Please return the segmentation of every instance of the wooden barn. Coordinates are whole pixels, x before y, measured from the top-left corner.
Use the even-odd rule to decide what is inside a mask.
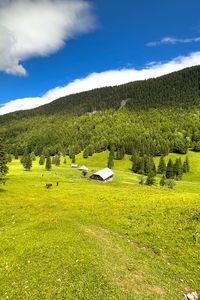
[[[114,174],[112,170],[108,168],[104,168],[106,169],[103,169],[97,172],[90,176],[90,180],[91,179],[98,181],[104,181],[104,182],[112,180],[114,176]]]

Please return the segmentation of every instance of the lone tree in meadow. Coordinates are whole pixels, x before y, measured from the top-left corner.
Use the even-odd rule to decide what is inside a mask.
[[[26,154],[28,155],[24,155],[22,160],[22,164],[24,168],[26,171],[30,171],[32,167],[32,163],[31,154]]]
[[[39,161],[39,165],[44,165],[45,161],[45,156],[43,155],[41,155]]]
[[[52,167],[51,161],[51,157],[49,155],[46,159],[46,163],[45,168],[47,171],[50,171]]]
[[[7,156],[6,149],[3,139],[0,138],[0,183],[5,183],[5,179],[7,172],[8,174],[7,160]]]
[[[169,159],[167,166],[166,173],[166,178],[169,179],[173,179],[174,177],[174,165],[172,159]]]
[[[163,156],[161,156],[160,159],[158,167],[158,173],[161,174],[165,174],[166,172],[166,164]]]

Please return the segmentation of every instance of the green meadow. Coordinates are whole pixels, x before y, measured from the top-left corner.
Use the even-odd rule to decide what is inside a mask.
[[[45,171],[43,166],[39,166],[38,159],[33,163],[32,171],[24,171],[22,166],[18,160],[14,160],[9,166],[10,171],[6,185],[0,188],[0,299],[25,300],[57,300],[90,299],[94,300],[121,299],[183,299],[183,293],[195,290],[200,293],[200,153],[188,152],[191,168],[191,173],[184,175],[183,180],[177,183],[174,190],[159,187],[159,176],[156,186],[151,187],[139,185],[139,177],[130,171],[131,164],[130,157],[126,156],[124,160],[115,162],[114,171],[115,177],[112,182],[104,183],[92,181],[83,177],[80,171],[70,168],[70,160],[58,167],[53,166],[52,171]],[[77,158],[77,164],[89,166],[90,172],[106,166],[108,153],[105,152],[83,160],[81,153]],[[52,182],[53,187],[47,190],[44,185]],[[174,159],[178,156],[174,154],[169,155]],[[59,180],[59,187],[55,185]]]

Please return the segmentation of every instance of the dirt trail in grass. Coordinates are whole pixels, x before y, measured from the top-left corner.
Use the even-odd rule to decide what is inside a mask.
[[[99,227],[95,226],[83,226],[82,228],[84,232],[93,238],[97,239],[103,246],[106,251],[111,251],[114,258],[110,260],[110,267],[106,268],[111,272],[108,272],[109,279],[114,283],[123,291],[130,293],[135,293],[139,295],[141,290],[145,290],[145,293],[153,295],[164,295],[166,291],[163,287],[155,284],[148,284],[151,273],[147,273],[142,269],[142,264],[134,259],[131,259],[130,253],[134,251],[135,252],[143,250],[149,254],[155,256],[156,254],[153,250],[135,241],[128,239],[121,234],[112,230]],[[128,246],[129,251],[125,250]],[[129,254],[130,246],[132,248]],[[116,269],[119,271],[115,274]]]

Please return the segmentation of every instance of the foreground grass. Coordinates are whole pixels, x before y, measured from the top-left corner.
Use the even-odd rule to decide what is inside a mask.
[[[200,259],[199,255],[200,245],[199,237],[200,227],[200,154],[190,153],[191,173],[185,176],[183,181],[178,183],[175,191],[154,187],[139,186],[137,176],[131,173],[129,156],[124,161],[115,162],[115,180],[111,183],[97,183],[82,178],[78,170],[73,170],[65,165],[55,168],[50,172],[46,172],[36,161],[31,172],[25,172],[17,160],[10,165],[9,179],[5,188],[0,191],[0,246],[1,250],[0,259],[0,299],[135,299],[182,299],[183,292],[193,289],[199,292],[200,280]],[[92,171],[104,167],[107,159],[107,153],[102,153],[84,161],[80,155],[77,163],[88,165]],[[44,184],[51,181],[54,185],[52,190],[45,190]],[[60,182],[59,187],[54,186],[56,181]]]

